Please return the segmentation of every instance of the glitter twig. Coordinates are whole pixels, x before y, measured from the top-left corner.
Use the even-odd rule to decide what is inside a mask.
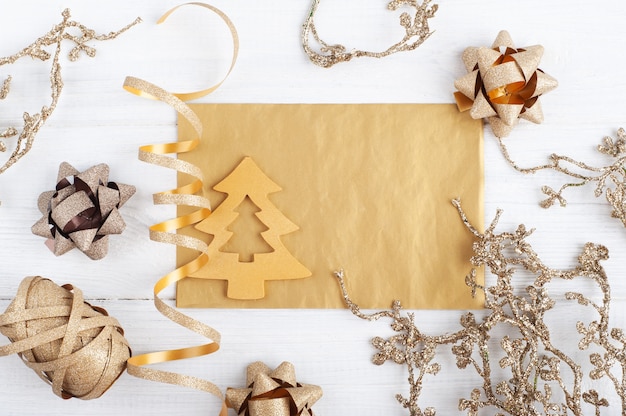
[[[15,148],[7,160],[0,168],[0,175],[17,162],[31,150],[36,135],[56,108],[63,86],[63,81],[61,75],[61,67],[59,63],[62,41],[71,40],[75,45],[69,52],[70,61],[76,61],[82,52],[91,57],[95,56],[96,50],[86,43],[92,40],[102,41],[115,38],[142,20],[138,18],[130,24],[118,31],[102,35],[96,34],[95,31],[77,22],[70,19],[70,9],[65,9],[62,14],[63,21],[56,25],[47,33],[25,48],[13,55],[0,58],[0,66],[9,65],[24,57],[29,57],[43,62],[52,58],[50,74],[51,92],[51,100],[49,104],[42,107],[41,112],[31,115],[25,111],[23,115],[23,126],[21,132],[15,127],[9,127],[0,134],[0,138],[6,138],[18,136]],[[5,99],[10,89],[11,76],[3,81],[0,91],[0,99]],[[55,44],[54,55],[50,54],[45,48]],[[67,31],[74,27],[79,31],[79,35],[73,35]],[[6,144],[0,140],[0,151],[6,151]]]
[[[571,187],[584,186],[591,183],[595,183],[594,196],[598,197],[604,194],[607,201],[614,208],[610,216],[620,220],[626,228],[626,131],[620,127],[617,132],[617,140],[606,136],[601,144],[596,147],[598,151],[612,158],[612,162],[602,167],[595,167],[567,156],[552,154],[547,164],[529,168],[523,168],[519,166],[512,160],[502,139],[498,139],[499,146],[502,153],[509,165],[521,173],[535,173],[542,170],[553,170],[574,179],[576,181],[563,184],[559,189],[555,190],[548,186],[542,186],[542,192],[548,197],[539,204],[544,208],[550,208],[557,200],[560,206],[566,206],[567,202],[563,195],[564,191]]]
[[[626,408],[626,337],[621,329],[609,326],[610,288],[606,274],[599,262],[608,259],[608,251],[604,246],[587,243],[574,268],[566,270],[553,269],[544,264],[526,239],[533,231],[521,225],[513,232],[496,233],[495,229],[501,211],[484,233],[478,233],[467,220],[459,202],[455,200],[454,204],[467,228],[477,236],[471,261],[475,267],[486,266],[496,278],[495,284],[484,287],[477,284],[473,270],[465,279],[472,292],[484,289],[487,314],[480,322],[470,311],[460,317],[461,328],[454,333],[431,336],[420,331],[416,325],[414,313],[403,315],[400,301],[394,301],[392,309],[368,315],[361,312],[348,295],[344,282],[344,272],[335,273],[347,306],[356,316],[370,321],[385,317],[389,318],[396,334],[387,339],[376,337],[371,341],[377,351],[372,360],[378,366],[389,360],[408,367],[410,391],[409,397],[395,396],[401,405],[409,411],[411,416],[433,416],[437,413],[433,407],[422,408],[419,402],[426,375],[436,375],[442,368],[435,358],[445,352],[443,347],[449,347],[459,369],[472,369],[482,380],[482,384],[470,391],[469,398],[460,398],[458,408],[467,415],[474,416],[483,408],[495,410],[502,415],[577,415],[590,414],[590,406],[597,416],[610,402],[591,387],[593,381],[606,377],[613,384],[621,402],[621,409]],[[604,352],[589,354],[589,360],[593,367],[586,380],[582,364],[570,352],[555,346],[551,329],[545,318],[548,312],[554,309],[557,303],[548,293],[548,285],[555,280],[572,280],[576,278],[590,278],[602,292],[601,302],[597,303],[583,293],[565,292],[565,300],[576,300],[580,305],[593,308],[600,319],[586,324],[580,320],[576,325],[576,332],[582,336],[578,344],[579,350],[586,350],[592,344]],[[533,283],[520,292],[514,283],[516,271],[536,275]],[[504,327],[508,331],[499,341],[499,349],[492,346],[495,327]],[[507,374],[500,378],[493,370],[496,365]]]
[[[388,3],[387,8],[392,11],[396,10],[403,6],[408,6],[416,9],[413,18],[408,12],[403,12],[400,16],[400,25],[406,30],[402,39],[385,50],[380,52],[375,52],[360,50],[347,51],[346,47],[340,44],[331,45],[325,42],[319,37],[315,25],[314,20],[320,0],[313,0],[310,10],[304,24],[301,36],[303,49],[313,63],[324,68],[328,68],[338,63],[349,61],[353,58],[365,57],[381,58],[398,52],[414,50],[422,44],[432,34],[428,24],[428,19],[432,18],[438,9],[438,5],[429,6],[430,0],[393,0]],[[309,44],[311,37],[319,46],[319,52],[313,49]]]

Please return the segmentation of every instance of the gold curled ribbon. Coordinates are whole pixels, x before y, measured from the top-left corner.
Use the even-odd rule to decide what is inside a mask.
[[[147,365],[211,354],[219,349],[221,336],[217,330],[180,312],[159,298],[159,293],[167,287],[179,281],[208,263],[207,244],[198,239],[173,233],[178,229],[194,224],[208,217],[211,212],[210,203],[204,196],[194,194],[202,190],[202,172],[197,166],[165,155],[189,152],[199,144],[202,133],[202,125],[196,114],[184,102],[199,98],[216,90],[225,80],[232,70],[238,56],[239,40],[234,24],[221,10],[204,3],[193,2],[177,6],[165,13],[156,23],[162,23],[177,9],[186,5],[194,5],[206,8],[214,12],[224,20],[232,34],[234,51],[230,67],[227,73],[221,81],[209,88],[200,91],[185,93],[171,93],[149,82],[133,77],[127,77],[124,83],[124,88],[134,94],[147,98],[163,101],[172,107],[190,122],[196,134],[192,139],[172,143],[147,145],[139,147],[139,157],[142,161],[188,174],[196,178],[191,183],[171,190],[154,194],[154,203],[183,205],[199,208],[194,212],[150,226],[150,238],[154,241],[162,242],[196,250],[200,253],[195,259],[162,277],[154,286],[154,301],[156,309],[170,320],[212,341],[202,345],[173,350],[154,352],[135,356],[128,360],[128,371],[130,375],[149,380],[183,386],[211,393],[222,400],[221,416],[227,416],[227,408],[220,388],[209,381],[186,375],[146,368]]]

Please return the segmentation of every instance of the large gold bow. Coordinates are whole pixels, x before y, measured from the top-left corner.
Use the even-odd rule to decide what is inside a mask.
[[[540,124],[544,120],[539,97],[557,87],[558,81],[538,68],[544,49],[541,45],[532,46],[516,49],[508,32],[501,30],[491,48],[483,47],[468,47],[464,52],[462,58],[468,73],[455,81],[455,86],[458,90],[454,95],[460,111],[470,110],[470,116],[475,119],[487,118],[496,137],[506,137],[521,118]]]

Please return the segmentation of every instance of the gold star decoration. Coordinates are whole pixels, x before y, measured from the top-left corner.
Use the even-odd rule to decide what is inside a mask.
[[[454,94],[460,111],[470,110],[470,116],[475,119],[486,119],[491,125],[494,135],[498,137],[506,137],[516,125],[520,118],[539,124],[543,121],[543,114],[539,99],[541,95],[550,91],[557,87],[558,81],[538,68],[544,49],[541,45],[537,45],[516,49],[508,32],[501,30],[491,48],[483,47],[468,47],[464,52],[462,58],[468,73],[455,81],[455,87],[459,90]]]
[[[68,163],[64,162],[60,165],[57,181],[56,189],[42,193],[38,201],[38,206],[43,217],[31,227],[33,234],[48,238],[46,244],[57,257],[76,247],[93,260],[104,258],[108,250],[108,235],[113,234],[121,234],[125,227],[125,223],[118,210],[135,192],[134,186],[108,181],[109,167],[105,164],[96,165],[81,173]]]
[[[318,386],[297,383],[293,364],[286,362],[281,363],[273,372],[268,366],[261,362],[256,362],[249,365],[247,369],[247,388],[228,388],[226,394],[227,407],[234,408],[238,416],[313,416],[312,405],[322,397],[322,389]]]

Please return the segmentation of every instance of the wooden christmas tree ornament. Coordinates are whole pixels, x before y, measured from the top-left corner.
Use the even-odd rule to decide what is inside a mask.
[[[300,228],[290,221],[269,199],[268,194],[283,190],[265,175],[252,158],[246,157],[229,175],[213,188],[217,191],[228,194],[227,198],[213,211],[211,215],[196,226],[198,230],[214,236],[208,247],[209,263],[198,272],[202,278],[228,280],[227,297],[234,299],[259,299],[265,296],[264,282],[268,280],[283,280],[304,278],[310,276],[311,272],[293,256],[281,241],[280,236],[296,231]],[[257,225],[259,221],[263,224],[262,231],[257,232],[258,238],[252,237],[243,242],[236,223],[244,222],[245,213],[252,214]],[[260,210],[251,213],[249,201]],[[246,227],[248,235],[252,231],[250,227]],[[245,254],[242,250],[250,252]],[[242,243],[246,248],[242,249]]]

